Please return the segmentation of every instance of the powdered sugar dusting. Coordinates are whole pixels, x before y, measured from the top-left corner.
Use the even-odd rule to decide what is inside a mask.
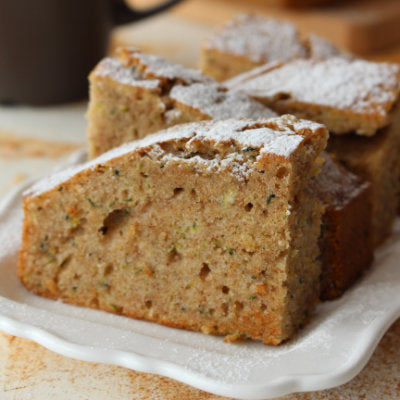
[[[143,77],[138,73],[136,69],[127,68],[119,61],[113,58],[109,58],[107,57],[100,62],[94,71],[95,76],[100,76],[104,77],[108,76],[122,84],[147,88],[148,89],[155,89],[159,87],[160,83],[159,79],[147,79]]]
[[[236,117],[251,118],[253,119],[277,116],[277,114],[265,106],[242,93],[230,91],[220,85],[215,83],[209,84],[196,83],[189,86],[177,85],[170,91],[170,97],[179,102],[197,109],[203,113],[208,115],[214,119],[226,119]]]
[[[243,181],[248,178],[250,172],[254,170],[251,166],[246,163],[242,154],[238,153],[232,153],[225,156],[225,158],[221,158],[218,154],[212,159],[203,158],[199,155],[191,156],[188,158],[180,157],[170,153],[164,154],[161,158],[157,158],[162,165],[167,165],[171,162],[177,162],[184,163],[183,168],[191,167],[194,172],[199,173],[207,172],[209,174],[215,173],[227,170],[239,181]],[[191,154],[188,150],[183,156]],[[190,145],[186,147],[190,148]]]
[[[342,58],[333,58],[325,61],[301,60],[296,60],[280,67],[271,69],[266,73],[240,83],[236,84],[235,89],[244,91],[251,96],[273,100],[277,95],[286,94],[293,100],[306,103],[322,105],[337,108],[343,110],[350,110],[356,113],[375,113],[386,115],[397,98],[400,88],[399,78],[400,74],[400,67],[395,64],[369,62],[362,60],[346,60]]]
[[[256,121],[247,119],[240,120],[236,119],[217,121],[208,121],[178,125],[136,141],[131,142],[115,148],[84,164],[58,173],[37,183],[27,191],[25,195],[37,195],[54,188],[66,181],[78,173],[89,169],[93,169],[99,165],[128,154],[134,154],[136,150],[145,148],[150,152],[157,144],[173,141],[186,140],[185,147],[188,151],[195,149],[197,141],[205,141],[215,146],[219,143],[234,143],[240,147],[250,147],[264,154],[273,154],[284,157],[289,157],[304,139],[304,130],[308,132],[316,132],[322,130],[322,125],[308,121],[285,116]]]
[[[278,21],[260,16],[254,15],[239,14],[236,18],[227,22],[224,28],[211,37],[205,47],[212,49],[216,49],[220,51],[248,57],[255,62],[280,61],[287,61],[296,58],[305,57],[307,53],[305,48],[299,37],[296,27],[290,23]]]
[[[178,79],[185,82],[186,84],[200,82],[206,83],[207,82],[213,82],[213,79],[204,75],[198,70],[183,67],[183,66],[171,63],[155,55],[142,53],[138,51],[132,51],[132,57],[136,58],[144,65],[145,73],[153,75],[157,77],[171,79],[171,80]]]

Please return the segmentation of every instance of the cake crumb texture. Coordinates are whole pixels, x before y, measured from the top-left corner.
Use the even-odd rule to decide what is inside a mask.
[[[25,194],[23,242],[19,258],[19,276],[26,287],[37,294],[171,326],[220,335],[238,335],[276,345],[288,339],[308,321],[318,299],[320,267],[317,239],[320,233],[322,206],[311,192],[311,176],[318,156],[326,145],[327,130],[321,125],[289,116],[259,121],[245,120],[211,121],[175,126],[168,130],[110,151],[82,166],[59,174],[38,184]]]

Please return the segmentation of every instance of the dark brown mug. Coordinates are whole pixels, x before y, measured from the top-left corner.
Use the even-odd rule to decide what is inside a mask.
[[[35,105],[71,101],[87,97],[87,75],[97,62],[106,54],[110,32],[113,26],[142,19],[164,10],[181,0],[170,0],[152,8],[141,11],[131,9],[121,0],[0,0],[0,103],[21,103]]]

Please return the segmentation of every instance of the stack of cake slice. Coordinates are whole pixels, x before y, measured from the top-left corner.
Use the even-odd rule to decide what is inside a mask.
[[[100,62],[90,77],[91,83],[88,136],[92,156],[115,143],[120,144],[136,138],[131,132],[140,132],[140,136],[144,136],[152,132],[154,127],[141,124],[146,121],[146,114],[137,115],[137,111],[141,106],[141,102],[136,98],[139,92],[143,98],[151,99],[152,104],[159,104],[157,118],[157,127],[161,129],[185,121],[198,121],[202,119],[220,119],[236,117],[253,118],[272,115],[274,111],[240,92],[231,91],[195,71],[172,64],[155,56],[151,56],[135,50],[121,50],[118,59],[106,59]],[[324,228],[321,239],[323,271],[322,279],[327,281],[322,283],[323,291],[322,298],[329,299],[336,297],[352,284],[357,276],[370,265],[373,258],[373,247],[371,241],[371,193],[365,184],[343,168],[339,168],[326,156],[321,179],[316,180],[315,192],[319,194],[325,207],[324,220]],[[158,83],[157,91],[143,89],[156,79]],[[118,117],[110,111],[123,106],[124,110]],[[191,82],[190,76],[195,77],[197,81]],[[147,114],[153,115],[154,106]],[[350,245],[349,238],[355,238]],[[167,79],[165,71],[170,71]],[[146,72],[138,74],[138,70]]]
[[[338,160],[372,184],[374,240],[376,245],[380,244],[390,235],[393,223],[397,213],[400,170],[400,108],[399,103],[400,81],[400,69],[397,64],[375,63],[362,60],[347,60],[340,57],[321,61],[309,60],[297,60],[283,64],[268,64],[236,77],[226,83],[229,88],[245,93],[281,114],[290,113],[300,117],[324,123],[332,134],[327,149],[334,154]]]
[[[23,242],[19,260],[19,275],[27,288],[41,295],[177,327],[227,336],[229,340],[252,338],[273,345],[289,339],[309,318],[319,297],[329,299],[338,297],[372,261],[370,187],[334,162],[323,150],[327,140],[327,130],[320,124],[287,116],[264,119],[276,113],[244,93],[229,90],[198,72],[168,63],[162,59],[133,50],[122,50],[118,59],[104,59],[91,74],[91,92],[88,135],[92,158],[117,145],[131,142],[96,158],[84,166],[59,174],[33,188],[24,199],[25,216]],[[171,125],[177,126],[135,142],[131,141]],[[225,120],[230,117],[248,117],[252,120]],[[181,122],[207,120],[213,121],[185,124]]]

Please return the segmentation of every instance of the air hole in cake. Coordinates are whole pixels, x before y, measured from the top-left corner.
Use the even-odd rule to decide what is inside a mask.
[[[209,264],[203,263],[203,265],[200,271],[199,276],[204,281],[210,272],[211,271],[208,265]]]
[[[260,308],[262,312],[266,310],[267,308],[267,306],[266,305],[262,303],[260,307]]]
[[[228,294],[230,290],[229,287],[225,286],[222,287],[222,291],[224,294]]]
[[[83,227],[83,225],[87,222],[86,218],[81,218],[76,226],[70,228],[68,232],[68,236],[72,236],[71,235],[77,236],[83,234],[85,231]]]
[[[151,300],[147,300],[146,302],[145,300],[145,304],[146,308],[150,309],[152,306],[152,301]]]
[[[179,188],[174,188],[174,191],[173,189],[174,196],[176,196],[182,193],[184,190],[183,188],[177,187]]]
[[[253,209],[253,204],[251,203],[247,203],[245,207],[245,209],[247,212],[251,211],[252,207]]]
[[[215,159],[218,152],[195,152],[193,153],[188,154],[183,158],[188,159],[190,159],[194,157],[199,157],[205,160],[211,160]]]
[[[103,224],[103,226],[97,230],[103,234],[101,235],[109,235],[111,234],[121,226],[129,215],[124,210],[118,209],[113,211],[104,219]]]
[[[268,210],[266,209],[265,208],[262,212],[264,217],[268,216]]]
[[[284,167],[280,167],[277,172],[276,175],[277,178],[280,179],[281,179],[287,175],[288,173],[287,169]]]
[[[109,264],[105,267],[104,272],[104,276],[106,276],[112,273],[114,269],[113,265],[111,264]]]
[[[283,100],[289,100],[291,97],[290,93],[280,92],[282,93],[278,93],[274,96],[274,100],[276,101]]]
[[[174,248],[168,253],[167,261],[167,265],[171,264],[171,263],[179,261],[182,257],[180,253]]]
[[[102,235],[105,235],[107,232],[108,228],[106,226],[102,226],[98,231],[102,233]]]
[[[60,267],[60,268],[64,268],[65,267],[69,264],[72,259],[72,257],[73,256],[69,255],[61,262]]]
[[[214,314],[215,310],[214,308],[210,308],[209,310],[209,314],[212,315]]]
[[[236,300],[234,304],[236,313],[241,313],[242,309],[243,311],[244,306],[242,302],[237,301]]]
[[[77,273],[75,273],[73,277],[73,279],[78,280],[80,279],[81,275]]]
[[[223,312],[224,316],[227,316],[229,311],[229,304],[227,303],[222,303],[221,307]]]

